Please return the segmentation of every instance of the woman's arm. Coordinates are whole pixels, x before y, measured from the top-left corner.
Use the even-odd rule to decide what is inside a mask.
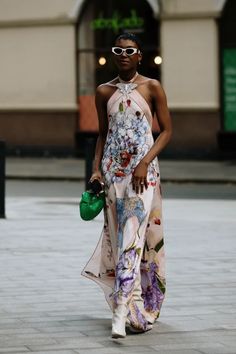
[[[103,86],[99,86],[96,91],[95,99],[95,103],[98,117],[99,125],[99,133],[96,144],[94,161],[93,164],[93,173],[90,180],[99,179],[100,181],[102,177],[100,167],[101,161],[102,159],[104,146],[107,134],[108,125],[107,118],[107,110],[106,106],[107,102],[106,97],[106,88]]]
[[[161,132],[160,133],[154,144],[147,154],[143,160],[148,165],[165,147],[168,143],[171,137],[172,133],[172,127],[171,120],[169,112],[167,105],[167,101],[165,93],[159,82],[153,79],[150,84],[150,89],[153,94],[153,100],[156,113]]]
[[[172,126],[165,93],[159,82],[155,80],[151,80],[149,86],[150,91],[152,94],[155,110],[157,115],[158,121],[161,131],[158,137],[149,151],[140,162],[137,166],[134,171],[133,178],[133,188],[138,194],[139,190],[143,193],[143,186],[148,187],[147,178],[147,174],[148,166],[153,159],[163,150],[169,141],[171,137],[172,133]]]

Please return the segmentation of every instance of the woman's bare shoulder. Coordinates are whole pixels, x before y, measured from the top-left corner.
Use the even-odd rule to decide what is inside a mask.
[[[145,78],[146,80],[147,89],[149,90],[153,97],[154,96],[161,96],[165,93],[164,92],[163,88],[160,82],[156,79],[149,78]]]
[[[96,100],[99,102],[103,102],[101,103],[106,104],[111,96],[116,91],[117,87],[116,88],[117,79],[114,79],[110,81],[102,84],[97,87],[96,92]]]
[[[100,96],[105,96],[105,97],[110,94],[110,93],[114,91],[115,86],[117,82],[117,80],[116,78],[110,81],[99,85],[96,90],[96,94],[98,94]]]
[[[141,83],[143,83],[153,87],[161,87],[161,86],[160,82],[156,79],[151,78],[141,75],[140,74],[139,81]]]

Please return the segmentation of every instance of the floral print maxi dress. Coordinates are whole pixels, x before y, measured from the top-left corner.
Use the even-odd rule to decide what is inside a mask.
[[[117,89],[107,103],[107,109],[109,124],[102,162],[102,171],[106,188],[106,206],[104,212],[104,225],[102,234],[94,253],[81,274],[94,280],[103,288],[108,303],[112,309],[118,304],[127,304],[129,309],[128,318],[132,327],[145,331],[149,322],[153,322],[159,315],[165,292],[165,267],[162,218],[160,177],[157,158],[150,163],[147,176],[148,188],[138,195],[132,188],[132,173],[139,162],[147,153],[153,144],[152,127],[152,116],[149,106],[137,89],[137,83],[117,83]]]

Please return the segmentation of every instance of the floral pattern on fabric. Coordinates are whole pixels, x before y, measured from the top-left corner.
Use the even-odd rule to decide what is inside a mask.
[[[153,262],[149,263],[146,261],[142,261],[141,264],[142,291],[142,295],[144,300],[144,306],[145,310],[152,313],[152,312],[159,313],[162,303],[164,299],[164,287],[159,278],[157,272],[158,268],[157,264]]]
[[[139,228],[146,216],[144,205],[142,199],[138,196],[133,197],[117,198],[117,213],[118,235],[117,239],[118,243],[118,250],[119,260],[116,269],[116,275],[114,295],[114,300],[117,304],[118,300],[118,297],[122,298],[123,297],[127,299],[133,288],[135,279],[138,269],[137,270],[138,261],[141,255],[141,248],[137,246],[140,238],[139,232]],[[123,250],[123,245],[124,229],[127,224],[128,219],[132,218],[133,216],[137,221],[137,230],[134,231],[134,235],[132,235],[131,243],[129,245],[126,239],[126,248],[127,249]]]
[[[117,198],[117,211],[118,233],[118,245],[119,249],[122,249],[123,245],[123,234],[124,228],[128,219],[129,218],[134,216],[138,217],[137,218],[140,225],[146,216],[142,199],[137,196],[134,197],[126,198]],[[136,244],[135,240],[133,240],[133,244]],[[137,231],[137,235],[139,238],[138,229]]]
[[[106,195],[106,206],[104,210],[105,223],[102,234],[94,253],[84,269],[83,274],[96,281],[103,289],[107,300],[112,310],[117,304],[126,304],[129,309],[128,316],[131,326],[142,331],[147,330],[148,319],[155,320],[159,315],[165,292],[165,257],[164,252],[160,180],[158,162],[157,157],[149,165],[147,177],[148,187],[142,194],[138,194],[133,191],[131,182],[134,169],[151,148],[154,143],[151,130],[152,122],[152,116],[148,104],[138,91],[136,84],[121,84],[117,84],[117,89],[109,100],[107,107],[108,113],[108,131],[101,165],[105,183]]]
[[[132,104],[132,100],[128,98],[124,100],[123,97],[119,102],[119,112],[109,114],[109,128],[103,155],[102,164],[103,173],[108,186],[112,183],[122,181],[123,178],[132,173],[138,162],[142,159],[153,144],[153,140],[149,123],[143,113],[137,110]],[[150,181],[153,182],[156,180],[156,170],[153,161],[150,165],[149,169]]]
[[[130,324],[130,326],[138,330],[145,331],[147,330],[148,325],[148,321],[146,320],[144,315],[142,314],[137,305],[134,301],[131,301],[129,306],[129,310],[128,317]]]
[[[116,268],[116,274],[114,294],[114,302],[118,305],[120,297],[121,298],[128,298],[129,295],[133,288],[136,272],[135,266],[133,265],[137,264],[138,259],[140,254],[140,249],[130,248],[129,250],[125,250],[121,255],[119,259],[119,261]]]

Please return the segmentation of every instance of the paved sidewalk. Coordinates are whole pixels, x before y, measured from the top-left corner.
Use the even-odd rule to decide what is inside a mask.
[[[222,183],[236,183],[236,161],[217,161],[167,160],[160,159],[161,178],[163,182],[176,182],[183,183],[187,182]],[[70,180],[83,180],[85,177],[85,161],[81,159],[74,159],[70,158],[66,159],[46,158],[18,158],[8,157],[6,165],[6,175],[8,179],[46,179],[61,180],[65,179]]]
[[[236,201],[168,199],[164,201],[167,266],[167,295],[159,321],[150,332],[140,335],[129,335],[123,340],[114,340],[110,338],[111,315],[102,293],[95,283],[80,276],[81,270],[95,246],[102,227],[102,215],[90,222],[82,222],[78,215],[77,198],[25,198],[7,197],[7,219],[0,222],[0,353],[75,354],[118,354],[122,353],[165,354],[236,354],[236,261],[235,254],[236,240],[235,236],[236,222],[235,217]]]

